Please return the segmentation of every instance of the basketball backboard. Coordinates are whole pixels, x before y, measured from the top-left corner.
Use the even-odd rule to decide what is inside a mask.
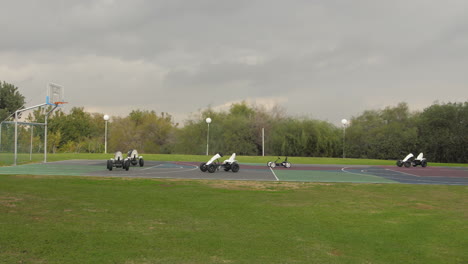
[[[47,86],[47,91],[46,104],[51,105],[58,106],[61,104],[65,103],[64,98],[64,90],[63,86],[57,84],[51,83],[50,82]]]

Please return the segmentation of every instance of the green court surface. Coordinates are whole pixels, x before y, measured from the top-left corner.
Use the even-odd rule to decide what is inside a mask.
[[[355,173],[349,173],[341,171],[301,170],[288,171],[284,170],[278,170],[274,172],[279,181],[291,181],[314,182],[343,182],[366,183],[398,183],[395,181],[391,180],[381,177],[370,175],[361,174]]]

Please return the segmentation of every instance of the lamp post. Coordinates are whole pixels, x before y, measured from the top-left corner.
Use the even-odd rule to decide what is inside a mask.
[[[347,119],[342,119],[341,122],[343,126],[343,160],[345,157],[345,135],[346,127],[348,124],[349,123]]]
[[[108,116],[110,115],[104,115],[103,120],[104,118],[105,124],[105,152],[103,153],[107,154],[107,131],[108,121],[110,117]]]
[[[209,151],[209,128],[210,124],[212,121],[212,119],[208,117],[209,118],[205,118],[207,119],[205,120],[208,125],[207,136],[207,144],[206,155],[208,155]]]

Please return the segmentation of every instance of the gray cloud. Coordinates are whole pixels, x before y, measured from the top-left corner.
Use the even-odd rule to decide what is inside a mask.
[[[373,1],[369,0],[347,1],[222,1],[212,0],[190,1],[120,1],[116,0],[86,1],[1,1],[0,18],[0,80],[15,84],[32,104],[41,100],[47,82],[64,84],[69,107],[84,106],[90,111],[100,111],[115,115],[125,115],[132,109],[141,108],[172,113],[180,120],[189,114],[209,105],[214,106],[242,100],[262,102],[280,102],[292,115],[307,115],[337,123],[342,118],[360,114],[364,109],[385,107],[405,100],[416,109],[421,109],[436,101],[464,101],[468,99],[466,69],[468,65],[468,20],[465,15],[468,5],[465,1]]]

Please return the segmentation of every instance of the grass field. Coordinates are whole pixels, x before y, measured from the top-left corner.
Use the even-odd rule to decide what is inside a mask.
[[[468,233],[467,227],[468,209],[468,188],[464,186],[382,184],[329,184],[266,182],[197,181],[44,176],[4,176],[0,177],[0,263],[299,263],[467,263]]]
[[[45,176],[0,175],[0,263],[276,263],[468,263],[468,231],[468,186],[379,184],[215,181]],[[289,160],[294,164],[341,164],[394,165],[394,161],[316,158],[293,158]],[[207,161],[207,155],[143,155],[148,160],[171,161]],[[48,161],[79,159],[109,159],[113,154],[49,154]],[[266,163],[276,157],[251,157],[239,156],[240,163]],[[448,164],[454,166],[466,166],[466,164]]]

